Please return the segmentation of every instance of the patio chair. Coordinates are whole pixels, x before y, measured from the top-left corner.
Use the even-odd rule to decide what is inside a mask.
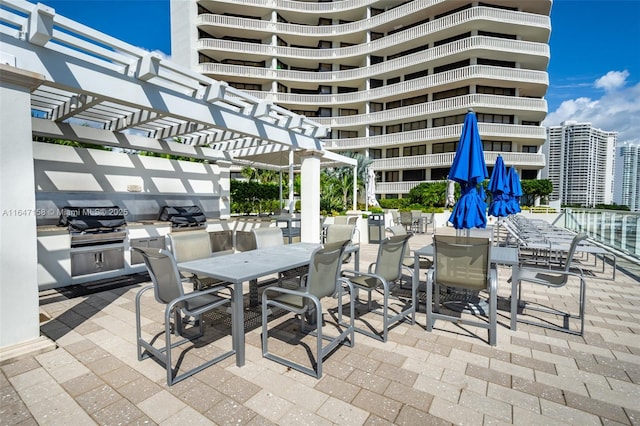
[[[139,362],[152,356],[165,366],[167,374],[167,384],[170,386],[234,354],[236,349],[229,350],[198,366],[192,368],[178,375],[180,361],[174,369],[172,363],[172,349],[191,341],[198,339],[204,335],[203,314],[214,309],[229,305],[230,299],[220,296],[220,291],[231,291],[227,286],[218,286],[209,288],[204,291],[195,291],[185,295],[175,259],[169,251],[161,249],[131,247],[142,256],[152,282],[138,291],[135,302],[137,354]],[[164,316],[164,345],[158,349],[153,343],[157,340],[162,341],[158,336],[148,342],[142,337],[141,322],[141,296],[150,289],[154,290],[155,299],[159,303],[165,305]],[[195,334],[189,330],[185,330],[183,324],[184,318],[195,317],[198,330]],[[183,339],[173,342],[171,337],[174,333]],[[173,329],[171,323],[173,313]]]
[[[255,238],[256,248],[260,249],[261,248],[281,246],[284,245],[284,238],[283,233],[281,228],[277,227],[261,227],[259,228],[253,228],[252,232]]]
[[[390,209],[391,217],[393,225],[394,226],[401,225],[400,216],[399,211],[396,209]]]
[[[369,265],[367,273],[351,270],[343,270],[343,276],[347,278],[352,285],[354,290],[362,290],[368,292],[367,311],[382,315],[382,332],[375,331],[371,326],[369,331],[361,328],[355,328],[356,331],[383,342],[387,341],[389,325],[404,319],[411,314],[411,324],[415,323],[416,288],[412,286],[412,292],[411,307],[404,309],[398,313],[389,314],[389,302],[392,286],[400,281],[404,269],[412,280],[414,271],[402,264],[406,250],[407,243],[411,235],[407,234],[404,235],[392,236],[382,240],[379,246],[376,262]],[[375,290],[382,293],[383,301],[381,310],[373,310],[372,303],[372,294]],[[342,293],[339,294],[338,315],[341,322],[342,315]],[[351,298],[354,299],[354,293],[351,293]]]
[[[344,283],[340,275],[340,270],[345,247],[349,244],[348,240],[328,243],[313,252],[308,274],[302,277],[299,287],[294,289],[283,288],[274,286],[266,287],[262,295],[262,348],[264,357],[317,378],[321,377],[324,358],[336,348],[339,344],[349,342],[348,346],[354,346],[354,301],[351,302],[351,323],[336,336],[332,337],[323,334],[323,308],[321,303],[322,299],[333,296]],[[278,308],[300,315],[301,331],[306,330],[305,316],[315,327],[316,346],[315,357],[315,366],[309,367],[294,362],[269,352],[268,345],[268,317],[271,307]],[[323,340],[329,340],[328,344],[323,347]]]
[[[426,231],[426,225],[423,229],[423,214],[421,210],[411,210],[412,222],[412,231],[415,233],[425,233]]]
[[[330,243],[347,240],[352,244],[356,231],[355,225],[348,225],[334,224],[327,227],[326,232],[325,242]],[[352,256],[350,252],[343,257],[343,263],[349,263]]]
[[[203,230],[174,232],[168,234],[169,240],[169,247],[177,263],[193,260],[203,259],[212,256],[211,239],[208,231]],[[195,274],[181,272],[181,276],[191,281],[194,290],[203,290],[209,287],[221,284],[222,281],[208,277],[200,277]]]
[[[261,227],[259,228],[253,228],[252,231],[255,241],[255,245],[257,249],[282,246],[284,245],[284,236],[281,228],[277,227]],[[284,271],[280,271],[278,274],[278,285],[282,286],[283,280],[300,277],[307,272],[307,266]],[[250,283],[250,303],[252,306],[258,304],[258,283],[256,279]]]
[[[434,239],[434,266],[427,272],[426,305],[426,311],[427,331],[432,331],[436,319],[448,320],[457,323],[462,323],[489,329],[489,337],[488,341],[491,346],[496,345],[497,339],[497,272],[495,268],[490,266],[490,255],[491,243],[489,239],[472,237],[444,235],[435,234]],[[489,295],[488,311],[488,322],[473,321],[459,316],[443,314],[439,312],[440,302],[440,286],[476,291],[487,290]]]
[[[412,232],[414,231],[412,213],[409,211],[401,211],[399,212],[400,218],[400,222],[402,226],[404,226],[406,231]]]
[[[550,322],[537,322],[518,318],[519,322],[577,335],[582,336],[584,331],[584,316],[586,301],[586,282],[582,270],[572,263],[577,246],[588,237],[586,233],[579,233],[573,238],[561,269],[553,269],[549,266],[521,266],[517,279],[518,281],[518,307],[522,306],[525,309],[561,316],[563,319],[563,325],[559,326]],[[521,299],[522,281],[546,286],[549,288],[559,288],[567,285],[570,277],[578,278],[580,283],[579,296],[579,314],[577,315],[568,312],[537,304],[533,305],[533,302],[523,302]],[[571,318],[579,320],[580,326],[578,331],[569,329],[569,321]],[[575,269],[579,272],[572,272],[571,269]]]
[[[415,265],[415,258],[412,251],[410,247],[410,241],[407,242],[406,250],[402,264],[407,267],[413,269]],[[387,228],[389,232],[393,235],[406,235],[408,234],[404,226],[400,225],[395,225]],[[419,269],[424,269],[426,270],[432,267],[433,262],[426,257],[423,256],[419,258]]]

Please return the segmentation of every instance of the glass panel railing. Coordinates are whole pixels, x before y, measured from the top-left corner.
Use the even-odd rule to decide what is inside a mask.
[[[579,232],[586,232],[590,238],[603,244],[614,248],[637,259],[640,259],[640,212],[615,211],[611,210],[600,210],[580,209],[566,208],[564,218],[564,227]]]

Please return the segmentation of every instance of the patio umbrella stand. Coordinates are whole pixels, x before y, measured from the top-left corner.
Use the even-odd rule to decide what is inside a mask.
[[[484,197],[484,191],[480,185],[488,176],[481,139],[479,133],[476,114],[470,109],[465,118],[461,135],[449,174],[448,179],[458,182],[461,187],[461,195],[454,207],[449,219],[460,236],[461,229],[466,229],[466,235],[470,236],[470,228],[485,228],[487,223],[486,213],[487,207]],[[476,314],[488,311],[488,304],[483,300],[479,299],[478,292],[460,290],[449,295],[450,300],[443,304],[453,311]]]
[[[492,200],[489,209],[489,215],[493,216],[498,218],[497,225],[497,232],[499,236],[501,222],[502,218],[509,216],[509,201],[511,189],[509,177],[502,156],[499,155],[496,160],[491,176],[488,187],[488,189],[492,196]]]

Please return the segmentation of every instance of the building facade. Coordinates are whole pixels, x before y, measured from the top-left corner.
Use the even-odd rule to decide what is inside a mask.
[[[508,166],[515,166],[523,179],[536,178],[546,162],[541,148],[546,139],[545,128],[541,124],[548,110],[544,96],[548,87],[548,73],[551,0],[496,0],[485,2],[449,0],[345,0],[336,2],[244,0],[171,0],[172,59],[178,63],[321,123],[332,130],[324,140],[325,148],[338,152],[358,152],[372,159],[378,182],[376,189],[378,198],[400,198],[419,183],[446,179],[456,148],[465,114],[471,108],[476,113],[484,146],[486,163],[490,170],[500,153]]]
[[[610,132],[594,128],[591,123],[580,123],[572,121],[567,121],[558,126],[551,126],[547,128],[547,141],[543,150],[547,157],[547,166],[542,173],[542,177],[550,180],[553,185],[553,191],[550,197],[552,201],[558,200],[564,205],[576,205],[586,207],[593,207],[598,204],[611,204],[613,199],[614,156],[617,132]]]
[[[640,144],[624,143],[616,147],[616,152],[615,161],[616,167],[614,193],[614,201],[618,204],[627,206],[633,211],[640,211]]]

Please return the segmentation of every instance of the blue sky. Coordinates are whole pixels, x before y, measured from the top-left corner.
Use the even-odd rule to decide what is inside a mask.
[[[548,68],[550,83],[546,96],[549,112],[544,125],[556,125],[565,120],[573,120],[591,123],[602,130],[619,132],[618,141],[640,141],[640,0],[555,0],[552,7],[551,18],[552,30],[550,42],[551,58]],[[152,51],[159,51],[168,56],[171,54],[170,37],[169,0],[39,0],[44,4],[53,7],[57,13],[136,46]]]

